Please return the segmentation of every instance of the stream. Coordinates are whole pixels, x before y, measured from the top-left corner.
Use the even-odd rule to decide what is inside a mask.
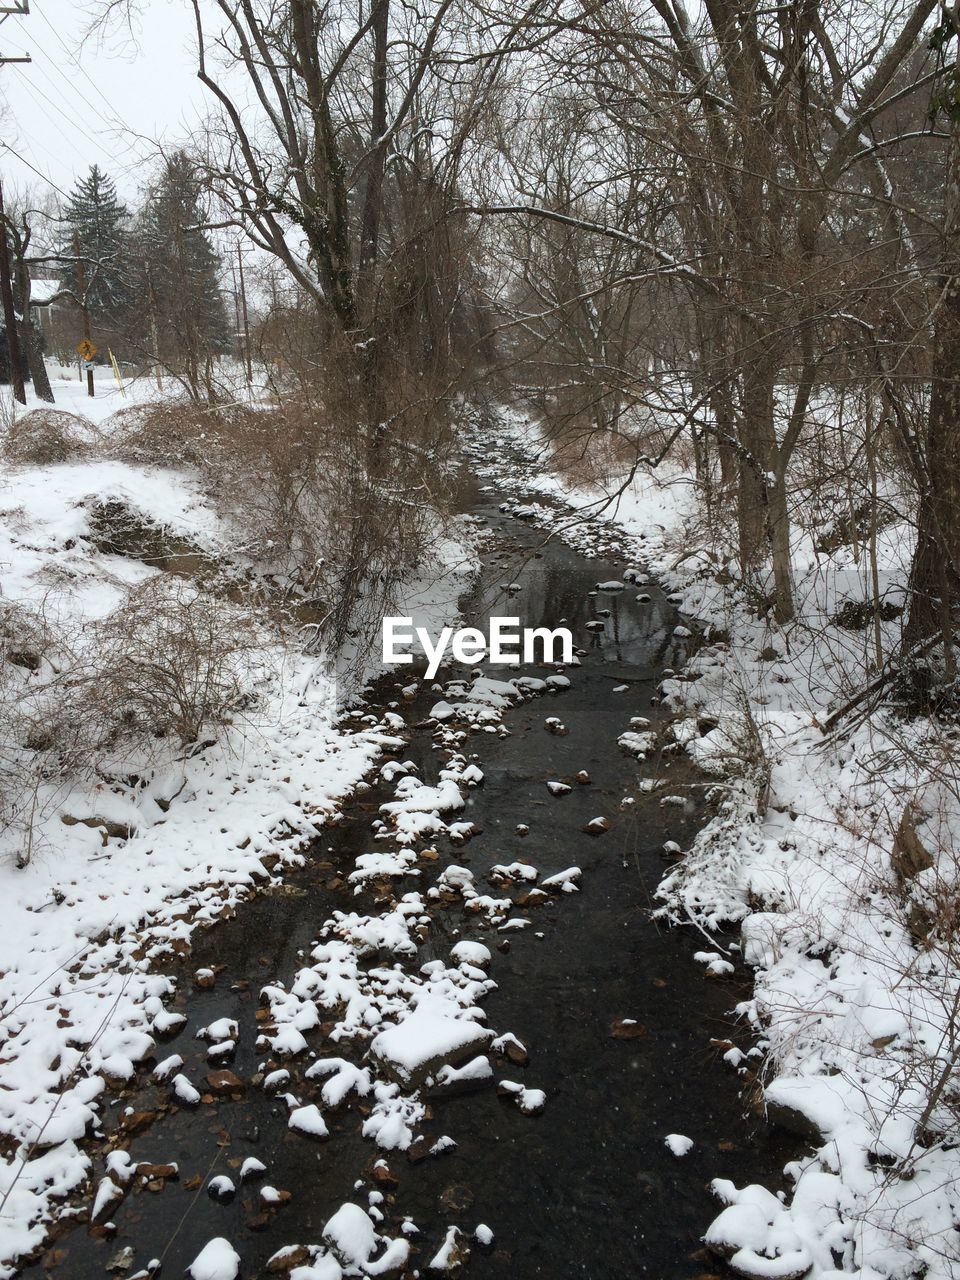
[[[490,613],[520,617],[522,626],[569,626],[585,652],[568,689],[536,696],[504,713],[507,733],[472,731],[459,750],[483,769],[483,785],[466,793],[467,808],[457,816],[482,832],[457,848],[443,835],[433,841],[440,859],[417,863],[420,879],[355,892],[345,882],[357,855],[375,849],[371,824],[396,789],[380,779],[345,804],[343,820],[320,833],[302,869],[240,906],[234,917],[195,934],[192,955],[173,966],[186,1027],[155,1054],[179,1053],[190,1080],[201,1081],[211,1065],[196,1029],[226,1017],[241,1028],[234,1058],[224,1064],[244,1082],[241,1092],[195,1107],[170,1105],[170,1086],[151,1080],[150,1065],[103,1110],[107,1146],[114,1146],[122,1108],[151,1116],[141,1131],[120,1141],[135,1161],[178,1164],[179,1176],[137,1184],[111,1213],[115,1232],[77,1222],[60,1223],[46,1252],[22,1274],[80,1279],[134,1273],[161,1258],[164,1276],[180,1276],[211,1237],[226,1236],[241,1255],[243,1280],[266,1274],[266,1262],[281,1246],[320,1241],[325,1221],[348,1199],[367,1206],[374,1160],[385,1158],[392,1175],[382,1186],[383,1233],[393,1236],[406,1216],[420,1228],[406,1274],[424,1273],[450,1225],[490,1227],[493,1245],[473,1248],[466,1269],[477,1280],[703,1278],[720,1268],[700,1247],[700,1236],[720,1207],[706,1186],[713,1176],[777,1186],[793,1145],[746,1111],[740,1081],[711,1042],[743,1037],[729,1013],[750,991],[740,962],[733,976],[707,979],[693,955],[709,946],[697,931],[659,929],[648,916],[669,840],[685,848],[704,819],[702,780],[683,757],[655,752],[639,763],[616,746],[634,716],[657,719],[656,688],[664,670],[684,661],[675,608],[655,584],[599,595],[596,584],[621,577],[626,559],[581,555],[482,497],[473,510],[490,528],[480,584],[465,607],[466,621],[485,630]],[[324,1111],[331,1139],[320,1144],[288,1129],[286,1104],[251,1082],[266,1057],[256,1046],[259,993],[265,983],[291,983],[333,910],[374,912],[384,894],[426,889],[451,862],[471,870],[482,893],[491,864],[531,862],[544,878],[572,865],[582,868],[581,889],[514,909],[530,926],[502,932],[456,902],[433,902],[430,927],[411,968],[448,955],[463,937],[489,946],[494,989],[482,1003],[489,1027],[518,1036],[530,1053],[528,1066],[494,1060],[495,1074],[546,1092],[544,1113],[527,1116],[490,1085],[461,1096],[432,1097],[418,1133],[454,1138],[456,1146],[417,1163],[360,1135],[363,1098]],[[405,703],[397,691],[412,678],[381,679],[370,702],[378,712],[393,703],[410,736],[397,755],[432,783],[443,761],[427,713],[443,694],[426,687]],[[266,1164],[269,1183],[291,1196],[265,1209],[255,1182],[241,1184],[236,1169],[251,1155]],[[237,1195],[221,1204],[207,1194],[208,1179],[223,1173],[237,1182]],[[678,1159],[664,1143],[672,1132],[694,1139],[690,1153]],[[311,1096],[299,1059],[283,1063],[297,1075],[297,1095]],[[216,969],[215,985],[200,990],[193,977],[200,968]],[[611,823],[598,837],[582,830],[597,815]],[[547,780],[570,782],[568,794],[551,795]],[[320,1052],[324,1029],[309,1032],[310,1049]],[[548,732],[546,718],[558,717],[567,732]],[[98,1179],[104,1165],[102,1144],[93,1148]],[[652,792],[638,786],[643,778],[665,780]],[[325,1050],[360,1057],[356,1045]],[[516,670],[492,670],[490,675],[508,680]]]

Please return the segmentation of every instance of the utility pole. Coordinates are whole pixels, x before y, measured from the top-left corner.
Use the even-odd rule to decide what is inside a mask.
[[[246,379],[248,388],[252,385],[252,363],[247,302],[245,287],[242,252],[240,244],[237,243],[237,252],[240,294],[242,309],[246,371]]]
[[[10,369],[10,379],[15,398],[21,404],[26,405],[25,388],[22,369],[20,347],[12,289],[10,262],[3,201],[2,182],[0,182],[0,290],[6,327],[8,354]]]
[[[77,268],[77,276],[81,297],[81,303],[83,319],[84,337],[83,345],[90,354],[85,359],[88,397],[94,398],[95,394],[92,360],[92,354],[95,350],[91,338],[91,331],[89,311],[86,293],[86,279],[85,266],[80,251],[79,234],[75,233],[74,240]]]
[[[29,0],[13,0],[13,3],[0,4],[0,25],[4,22],[8,16],[29,16]],[[32,59],[30,55],[20,56],[0,56],[0,65],[11,63],[31,63]]]

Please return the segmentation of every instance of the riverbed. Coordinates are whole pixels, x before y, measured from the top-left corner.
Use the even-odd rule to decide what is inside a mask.
[[[238,1023],[235,1054],[224,1062],[243,1087],[200,1106],[171,1105],[169,1085],[152,1081],[148,1068],[104,1110],[104,1143],[93,1147],[99,1173],[108,1146],[127,1147],[133,1160],[177,1165],[177,1176],[139,1179],[109,1214],[113,1229],[63,1222],[45,1256],[23,1273],[93,1280],[116,1264],[130,1276],[160,1258],[164,1275],[179,1276],[211,1237],[227,1237],[242,1257],[242,1278],[258,1277],[281,1246],[319,1242],[325,1222],[344,1201],[376,1205],[386,1236],[415,1223],[408,1271],[425,1273],[451,1224],[470,1236],[481,1222],[493,1233],[492,1245],[472,1248],[467,1268],[476,1277],[617,1280],[635,1276],[698,1277],[718,1269],[698,1240],[717,1209],[706,1183],[715,1175],[776,1186],[789,1150],[751,1110],[743,1079],[721,1059],[731,1040],[751,1046],[729,1013],[749,992],[746,972],[708,979],[693,955],[710,947],[701,933],[658,928],[648,917],[670,842],[685,848],[704,818],[705,780],[662,742],[639,762],[616,745],[638,716],[658,724],[657,686],[665,670],[682,666],[687,638],[674,632],[680,618],[655,582],[599,593],[629,565],[616,552],[590,559],[482,497],[473,512],[489,529],[480,584],[465,606],[466,621],[483,629],[490,614],[519,616],[521,626],[570,626],[582,651],[579,664],[564,670],[570,687],[540,693],[505,713],[500,727],[471,732],[459,748],[484,774],[458,817],[479,831],[463,845],[438,836],[407,884],[367,886],[358,896],[348,879],[357,856],[376,848],[373,825],[396,787],[380,779],[346,805],[341,821],[320,833],[302,869],[239,907],[233,917],[195,935],[193,951],[175,970],[185,1027],[155,1055],[181,1054],[185,1076],[199,1081],[211,1067],[197,1030],[226,1017]],[[401,960],[407,970],[448,956],[454,942],[473,938],[490,948],[493,989],[482,1004],[490,1028],[517,1036],[530,1054],[526,1066],[493,1059],[495,1079],[468,1095],[431,1097],[417,1136],[456,1143],[414,1164],[403,1150],[382,1151],[359,1132],[370,1104],[357,1097],[323,1113],[331,1136],[320,1144],[288,1128],[288,1104],[259,1086],[266,1057],[256,1038],[264,1017],[259,992],[266,983],[290,986],[333,911],[382,911],[404,890],[428,888],[450,864],[469,869],[486,892],[489,867],[519,861],[535,866],[542,881],[563,868],[580,867],[579,890],[518,905],[511,916],[530,923],[505,930],[453,900],[435,899],[417,956]],[[410,668],[377,684],[369,703],[403,717],[406,742],[395,758],[415,764],[425,782],[434,782],[446,756],[429,712],[458,672],[449,667],[410,698]],[[304,1062],[285,1062],[301,1101],[313,1095],[301,1072],[313,1053],[362,1057],[356,1046],[326,1044],[324,1026],[310,1032]],[[543,1114],[525,1115],[494,1086],[505,1077],[545,1093]],[[269,1184],[290,1195],[265,1207],[257,1180],[241,1184],[237,1170],[248,1156],[263,1162]],[[223,1203],[208,1195],[209,1180],[221,1175],[231,1178],[237,1194]],[[135,1135],[118,1135],[123,1109],[151,1117]],[[690,1153],[678,1158],[664,1141],[672,1133],[692,1138]],[[389,1179],[372,1177],[379,1157],[389,1166]],[[598,816],[608,824],[600,835],[584,830]],[[197,986],[200,970],[213,971],[213,985]],[[549,781],[566,783],[570,791],[553,795]],[[550,672],[533,666],[520,673],[542,678]]]

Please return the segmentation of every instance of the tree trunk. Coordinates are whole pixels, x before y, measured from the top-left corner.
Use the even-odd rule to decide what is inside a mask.
[[[922,477],[917,544],[909,580],[910,608],[904,639],[906,649],[941,630],[948,670],[953,668],[953,610],[960,601],[960,358],[960,138],[960,123],[953,120],[945,188],[945,258],[942,289],[935,317],[932,386],[925,444],[925,473]]]
[[[40,400],[49,403],[54,403],[55,399],[42,354],[42,343],[32,317],[30,304],[31,286],[28,268],[22,263],[18,262],[14,269],[14,290],[16,303],[22,317],[20,328],[20,336],[35,393]]]
[[[793,619],[795,610],[790,537],[790,523],[785,476],[778,471],[772,479],[767,492],[767,517],[774,581],[774,609],[776,620],[782,624]]]

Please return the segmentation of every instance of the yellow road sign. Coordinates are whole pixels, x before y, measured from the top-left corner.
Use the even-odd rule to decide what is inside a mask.
[[[83,359],[88,361],[93,359],[97,352],[97,349],[91,341],[84,339],[75,348],[78,354]]]

